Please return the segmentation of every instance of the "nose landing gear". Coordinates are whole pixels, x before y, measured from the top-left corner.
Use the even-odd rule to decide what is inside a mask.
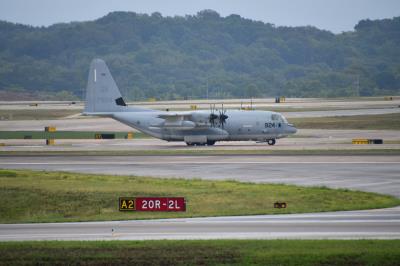
[[[276,141],[275,139],[271,139],[267,140],[268,145],[275,145]]]

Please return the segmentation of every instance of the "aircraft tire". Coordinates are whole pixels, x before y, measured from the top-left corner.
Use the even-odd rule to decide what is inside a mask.
[[[275,139],[271,139],[267,140],[268,145],[275,145],[276,141]]]
[[[215,144],[215,141],[209,140],[207,142],[208,147],[209,146],[211,146]]]
[[[204,146],[208,144],[206,143],[201,143],[195,142],[193,143],[187,142],[185,143],[189,146]]]

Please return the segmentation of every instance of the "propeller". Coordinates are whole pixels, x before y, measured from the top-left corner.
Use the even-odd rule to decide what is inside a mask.
[[[220,112],[219,113],[219,123],[220,123],[222,130],[224,127],[225,122],[226,124],[226,119],[228,119],[228,116],[224,113],[226,113],[226,111],[223,106],[223,105],[222,103],[222,108]]]
[[[219,116],[214,113],[215,109],[215,104],[213,105],[210,104],[210,108],[211,112],[209,117],[209,121],[214,128],[215,124],[215,120],[219,118]]]

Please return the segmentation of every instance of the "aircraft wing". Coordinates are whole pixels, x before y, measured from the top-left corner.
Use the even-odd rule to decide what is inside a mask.
[[[181,112],[177,113],[167,113],[158,115],[158,118],[164,119],[168,121],[183,120],[191,120],[192,114],[192,112]]]
[[[192,121],[192,113],[190,112],[180,112],[178,113],[167,113],[158,115],[158,118],[164,119],[166,121],[156,126],[159,127],[173,129],[184,130],[188,130],[192,129],[196,127],[196,123]]]

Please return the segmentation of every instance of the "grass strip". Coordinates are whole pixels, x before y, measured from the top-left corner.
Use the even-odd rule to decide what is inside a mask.
[[[0,223],[88,221],[140,219],[190,217],[268,214],[299,213],[380,208],[400,205],[400,199],[390,196],[344,189],[331,189],[324,187],[302,187],[290,185],[274,184],[258,184],[233,181],[210,181],[195,179],[167,179],[133,176],[118,176],[23,170],[0,170]],[[155,196],[184,196],[187,201],[187,211],[183,213],[118,212],[118,198],[123,196]],[[288,203],[288,209],[274,209],[273,204],[277,201],[282,201]]]
[[[380,130],[400,130],[400,113],[392,113],[394,114],[370,115],[344,116],[326,117],[298,118],[293,118],[289,119],[297,128],[304,129],[357,129]]]
[[[68,109],[34,109],[38,107],[27,107],[27,109],[15,110],[0,110],[0,120],[44,120],[59,119],[80,113],[80,110]]]
[[[399,265],[400,257],[400,240],[234,240],[170,241],[161,241],[62,241],[26,242],[6,242],[0,243],[0,264],[5,265],[105,265],[346,265]]]
[[[123,132],[101,131],[58,131],[54,132],[36,131],[0,131],[0,139],[95,139],[95,134],[114,134],[116,139],[122,139],[127,137],[128,132]],[[141,139],[146,138],[151,138],[151,137],[141,132],[133,132],[133,138],[137,138]]]

